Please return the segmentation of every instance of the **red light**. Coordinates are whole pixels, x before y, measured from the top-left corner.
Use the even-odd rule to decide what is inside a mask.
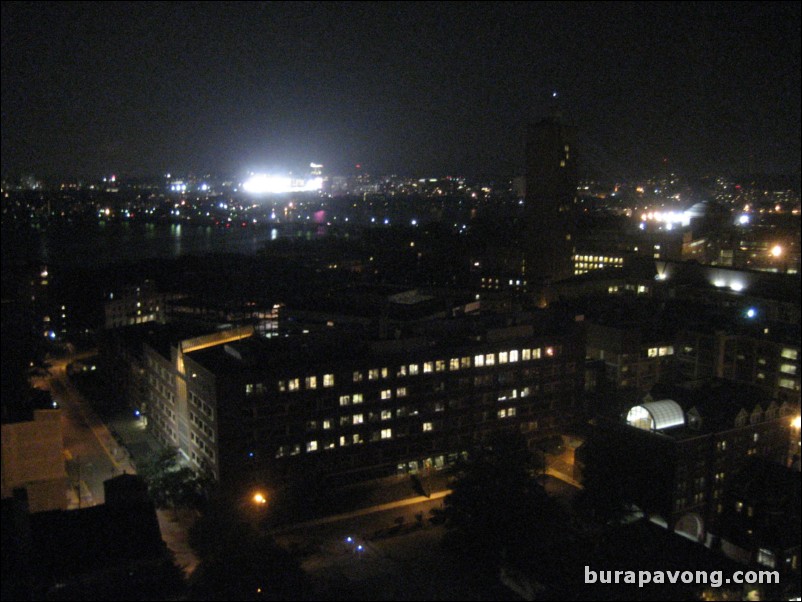
[[[361,169],[361,164],[356,164],[356,166],[354,166],[358,169]]]
[[[741,189],[741,185],[736,185],[735,188],[737,189]]]

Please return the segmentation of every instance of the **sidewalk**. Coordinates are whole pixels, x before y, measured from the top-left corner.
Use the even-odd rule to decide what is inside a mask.
[[[130,464],[134,467],[139,463],[156,457],[164,448],[146,429],[141,418],[135,417],[130,410],[118,410],[106,418],[107,430],[117,445],[125,448]]]

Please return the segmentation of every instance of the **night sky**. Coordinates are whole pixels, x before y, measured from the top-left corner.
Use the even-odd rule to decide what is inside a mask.
[[[516,174],[523,171],[523,132],[526,125],[552,110],[552,92],[557,89],[563,115],[578,127],[581,170],[606,178],[661,172],[664,158],[672,169],[694,174],[759,172],[800,173],[800,9],[797,3],[434,3],[67,3],[2,3],[2,174],[75,175],[241,172],[247,169],[303,169],[311,161],[322,162],[329,173],[344,173],[359,162],[367,172],[418,175]]]

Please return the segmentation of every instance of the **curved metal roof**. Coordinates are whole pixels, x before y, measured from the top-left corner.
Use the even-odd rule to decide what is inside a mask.
[[[639,406],[635,406],[643,409],[652,417],[652,430],[661,430],[685,424],[685,413],[678,403],[669,399],[643,403]]]

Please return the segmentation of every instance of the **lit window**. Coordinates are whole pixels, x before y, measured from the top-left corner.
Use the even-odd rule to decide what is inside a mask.
[[[433,372],[433,362],[429,361],[423,364],[423,372],[425,373],[429,373]]]
[[[296,379],[290,379],[288,382],[288,387],[289,391],[297,391],[300,387],[300,383],[298,378],[294,378]]]
[[[775,568],[776,564],[775,556],[772,551],[765,549],[759,549],[757,558],[757,562],[761,564],[770,568]]]
[[[349,405],[351,400],[349,395],[341,395],[339,398],[339,405],[341,406],[345,406]]]
[[[359,424],[363,424],[364,420],[363,414],[356,414],[352,416],[352,422],[354,425]]]
[[[648,357],[652,358],[653,357],[657,357],[658,355],[658,348],[649,348],[647,353]]]
[[[334,385],[334,375],[332,374],[325,374],[323,378],[323,386],[326,387],[333,387]]]
[[[388,390],[382,390],[380,396],[382,400],[392,399],[392,393],[391,389],[386,389]]]
[[[781,357],[792,360],[796,360],[798,357],[798,353],[796,349],[788,348],[783,348],[781,353]]]
[[[522,361],[528,361],[532,359],[531,356],[531,350],[529,349],[523,349],[522,352]]]
[[[407,366],[403,365],[398,368],[396,376],[399,377],[403,377],[407,375]]]
[[[474,358],[474,366],[477,367],[483,367],[484,365],[484,356],[482,355],[476,355]]]
[[[322,425],[323,429],[331,429],[331,420],[323,420],[323,421]]]
[[[407,395],[407,387],[398,387],[396,391],[396,397],[400,397],[399,398],[408,396]]]
[[[508,363],[509,359],[509,355],[508,352],[500,352],[499,355],[499,364],[504,364]]]
[[[305,382],[305,387],[308,389],[316,389],[317,387],[317,380],[316,376],[312,376],[310,377],[306,377]]]
[[[352,435],[352,440],[354,444],[357,444],[362,442],[362,439],[360,434],[357,433]]]
[[[459,358],[451,358],[449,361],[449,370],[454,371],[456,371],[460,369],[459,360]]]
[[[433,423],[431,422],[424,422],[423,425],[423,431],[425,432],[432,431],[433,429]]]
[[[460,358],[460,367],[463,368],[470,368],[471,364],[471,360],[470,357],[464,357]]]
[[[485,357],[485,365],[487,366],[491,366],[495,364],[495,354],[490,353],[492,354],[486,354]]]
[[[311,441],[308,441],[306,445],[306,451],[308,452],[312,452],[317,451],[318,447],[318,442],[315,440]]]
[[[282,380],[281,380],[279,381],[278,382],[278,388],[280,392],[283,392],[287,390],[287,386],[286,381]]]
[[[506,409],[501,409],[497,411],[498,418],[506,418],[507,414],[507,413]]]
[[[436,372],[440,372],[444,371],[446,367],[445,362],[444,360],[437,360],[435,363],[435,368]]]
[[[363,380],[363,376],[362,372],[356,371],[353,374],[353,382],[360,382]]]
[[[419,373],[419,365],[417,364],[410,364],[409,367],[409,374],[412,375],[418,375]]]
[[[518,361],[519,359],[519,351],[517,350],[511,350],[509,353],[509,361],[510,363],[514,363]]]
[[[388,378],[389,371],[387,367],[383,367],[382,369],[381,367],[381,377],[386,379],[387,378]]]
[[[792,375],[796,373],[796,366],[792,364],[782,364],[779,370],[783,373]]]
[[[778,382],[779,386],[783,388],[793,389],[795,388],[795,384],[793,379],[781,378],[780,378]]]
[[[387,420],[392,419],[392,411],[390,410],[382,410],[381,413],[381,420]]]
[[[371,380],[377,380],[379,377],[379,370],[377,369],[370,369],[368,373],[368,379]]]
[[[388,439],[392,438],[392,429],[388,428],[386,429],[382,429],[381,432],[381,439]]]
[[[532,359],[536,360],[541,359],[541,349],[539,348],[534,348],[536,349],[532,349]]]
[[[354,404],[358,404],[363,402],[364,401],[362,393],[354,393],[352,397],[352,401]]]

